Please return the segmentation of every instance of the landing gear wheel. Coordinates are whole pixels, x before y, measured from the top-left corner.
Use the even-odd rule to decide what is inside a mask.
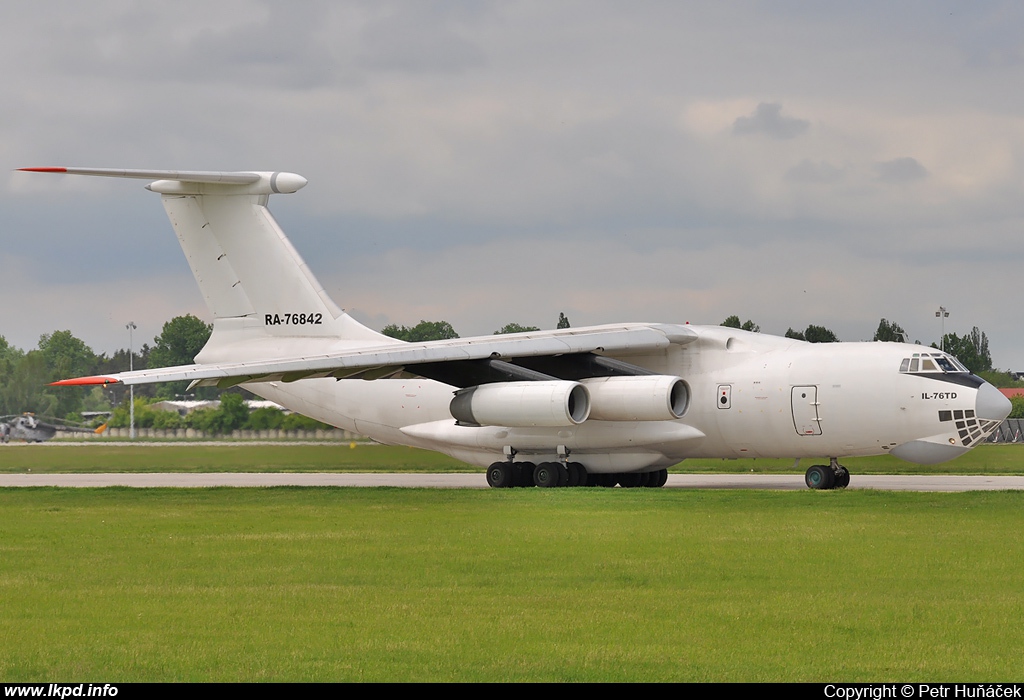
[[[567,470],[569,478],[568,482],[568,486],[573,487],[586,485],[588,476],[585,468],[581,463],[575,462],[569,462],[565,465]]]
[[[518,473],[516,485],[522,487],[532,487],[535,485],[534,480],[534,473],[536,466],[533,462],[522,462],[516,464],[516,466]]]
[[[510,462],[495,462],[488,467],[486,474],[488,485],[494,488],[508,488],[514,485],[515,478],[513,466]]]
[[[850,480],[850,472],[846,467],[840,466],[836,475],[834,484],[835,488],[845,488],[849,486]]]
[[[533,476],[532,471],[534,464],[525,462],[523,463],[517,463],[513,464],[513,487],[533,487]]]
[[[624,488],[633,488],[641,486],[641,474],[635,473],[624,473],[618,475],[618,483]]]
[[[537,465],[534,471],[533,476],[534,484],[538,487],[547,488],[559,486],[560,476],[559,472],[561,467],[558,463],[550,462],[544,462]]]
[[[814,465],[808,469],[805,475],[805,483],[809,488],[817,490],[826,490],[834,488],[835,484],[835,475],[830,467],[822,465]]]
[[[555,464],[557,468],[558,478],[557,486],[564,487],[569,485],[569,474],[566,465],[559,462],[553,464]]]
[[[654,472],[650,472],[648,476],[648,480],[645,486],[651,488],[659,488],[665,485],[668,476],[667,469],[662,469]]]

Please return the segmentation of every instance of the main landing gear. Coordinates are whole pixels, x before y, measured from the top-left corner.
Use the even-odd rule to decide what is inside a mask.
[[[815,465],[809,468],[805,475],[805,483],[809,488],[819,490],[829,490],[837,488],[846,488],[850,482],[850,473],[848,469],[839,464],[837,458],[830,458],[830,465]]]
[[[494,488],[526,487],[533,486],[544,488],[568,486],[598,486],[613,487],[617,485],[624,487],[644,487],[657,488],[665,485],[668,477],[667,469],[641,473],[605,474],[589,474],[583,464],[576,462],[544,462],[537,464],[529,462],[514,462],[506,461],[492,463],[488,468],[486,474],[488,485]]]

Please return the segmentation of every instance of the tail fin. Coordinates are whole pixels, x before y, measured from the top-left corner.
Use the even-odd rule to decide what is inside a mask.
[[[334,303],[284,234],[267,208],[270,193],[294,193],[308,182],[297,174],[278,172],[222,172],[113,170],[77,168],[26,168],[35,171],[155,180],[146,188],[161,194],[163,204],[206,302],[214,318],[214,335],[201,355],[210,362],[218,347],[264,338],[264,351],[273,346],[272,339],[303,338],[320,345],[314,339],[346,340],[377,344],[394,341],[356,322]]]

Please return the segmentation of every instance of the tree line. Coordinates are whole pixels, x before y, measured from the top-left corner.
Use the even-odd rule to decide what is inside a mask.
[[[12,346],[0,335],[0,416],[31,411],[39,415],[74,419],[83,412],[108,410],[126,401],[128,389],[122,385],[83,387],[49,387],[50,382],[73,377],[110,374],[128,371],[130,366],[137,370],[191,363],[210,337],[212,326],[191,315],[177,317],[167,322],[151,346],[145,343],[130,355],[127,349],[118,350],[113,355],[97,354],[67,329],[42,335],[36,348],[26,351]],[[187,387],[186,382],[142,385],[136,388],[136,398],[159,399],[173,398]],[[198,398],[216,398],[220,393],[213,388]]]
[[[417,325],[409,327],[392,324],[386,326],[380,331],[384,335],[408,342],[426,342],[430,341],[452,339],[461,337],[448,321],[431,321],[421,320]],[[540,327],[532,326],[526,326],[513,322],[505,325],[492,334],[497,335],[540,331]],[[570,328],[570,322],[564,313],[560,312],[555,328],[562,329]]]
[[[86,387],[49,387],[50,382],[73,377],[112,374],[121,372],[191,364],[211,336],[213,326],[188,313],[166,322],[152,344],[144,343],[130,354],[127,349],[119,349],[111,355],[97,353],[66,329],[41,336],[37,347],[26,351],[13,346],[0,334],[0,416],[32,411],[36,415],[77,420],[83,412],[113,412],[112,427],[128,423],[128,388],[120,384]],[[244,417],[232,398],[223,406],[224,397],[236,394],[241,398],[252,395],[240,387],[222,391],[214,387],[198,387],[186,397],[202,400],[222,399],[222,409],[199,410],[183,418],[172,412],[159,411],[148,408],[150,402],[185,397],[188,381],[139,385],[135,387],[137,426],[163,428],[191,427],[212,432],[222,432],[238,429],[314,429],[328,426],[300,416],[286,416],[275,409],[260,409]],[[418,342],[459,337],[450,323],[443,321],[422,321],[411,328],[392,324],[383,329],[384,334],[411,342]],[[509,323],[495,333],[514,333],[540,330],[535,327]],[[569,322],[564,313],[559,315],[558,328],[569,328]]]
[[[136,370],[190,364],[210,338],[212,326],[192,315],[177,316],[166,323],[151,345],[145,343],[131,354],[123,348],[110,355],[96,353],[67,329],[41,336],[37,347],[26,352],[11,345],[0,335],[0,416],[30,411],[42,415],[73,419],[85,411],[109,411],[114,407],[121,407],[127,415],[127,388],[120,384],[89,387],[48,387],[49,382],[71,377],[126,372],[131,364]],[[243,428],[264,429],[285,427],[287,417],[253,413],[253,425],[237,425],[242,415],[213,417],[204,414],[191,419],[196,425],[172,415],[157,417],[158,412],[141,408],[151,401],[181,397],[187,389],[187,381],[136,386],[137,424],[146,428],[152,412],[152,427],[200,427],[198,423],[204,420]],[[963,336],[948,332],[942,339],[943,348],[971,370],[998,386],[1018,386],[1007,373],[994,372],[986,334],[975,327]],[[384,334],[410,343],[457,338],[459,334],[448,321],[422,321],[411,327],[390,324],[381,330]],[[835,333],[826,327],[812,324],[802,331],[787,329],[786,337],[818,343],[840,341]],[[900,324],[882,318],[872,340],[901,342],[907,336]],[[213,387],[197,388],[189,398],[215,399],[227,393],[249,396],[240,386],[223,392]],[[760,326],[749,319],[741,322],[739,315],[731,315],[721,325],[760,333]],[[539,327],[508,323],[493,333],[504,334],[538,331]],[[557,329],[570,328],[570,322],[564,313],[560,313],[556,325]]]
[[[944,334],[941,346],[973,372],[990,374],[994,372],[986,334],[974,326],[971,332],[959,337],[956,333]],[[421,320],[419,324],[409,327],[392,324],[381,330],[383,334],[408,342],[423,342],[461,337],[449,322]],[[833,331],[823,326],[810,324],[803,330],[786,329],[785,337],[813,343],[842,342]],[[909,341],[905,331],[898,323],[882,318],[873,336],[872,341],[899,342]],[[738,315],[730,315],[719,325],[760,333],[760,326],[750,319],[742,322]],[[505,334],[538,331],[539,327],[508,323],[493,334]],[[1012,381],[1008,376],[987,378],[998,386],[1003,386]],[[556,328],[569,328],[569,322],[564,313],[560,313]],[[932,343],[931,348],[940,347]]]
[[[137,397],[135,401],[135,423],[137,428],[171,429],[191,428],[211,434],[228,434],[235,430],[306,430],[329,429],[333,427],[300,414],[286,414],[275,407],[262,407],[250,412],[242,393],[235,391],[221,393],[219,406],[195,409],[183,417],[175,411],[158,410],[152,407],[149,399]],[[128,401],[115,408],[108,423],[110,427],[129,427],[130,421]]]
[[[959,337],[955,332],[942,335],[941,348],[958,359],[963,365],[976,374],[994,373],[987,335],[975,326],[971,332]],[[835,333],[825,327],[811,324],[803,331],[796,331],[790,327],[785,333],[785,337],[816,343],[841,342]],[[899,324],[882,318],[871,341],[896,342],[909,342],[909,337]],[[760,327],[749,319],[741,324],[739,315],[731,315],[719,325],[755,332],[760,332]],[[1004,385],[1005,381],[1000,377],[997,386]],[[930,347],[939,349],[939,345],[932,343]]]

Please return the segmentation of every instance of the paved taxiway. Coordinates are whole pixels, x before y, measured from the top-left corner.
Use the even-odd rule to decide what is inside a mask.
[[[0,487],[109,487],[118,486],[144,488],[165,487],[175,488],[224,487],[321,486],[432,488],[488,488],[483,474],[309,473],[145,473],[121,474],[0,474]],[[1024,490],[1024,476],[892,475],[854,475],[849,488],[906,491]],[[669,476],[666,488],[799,490],[806,489],[802,475],[725,474],[673,475]]]

